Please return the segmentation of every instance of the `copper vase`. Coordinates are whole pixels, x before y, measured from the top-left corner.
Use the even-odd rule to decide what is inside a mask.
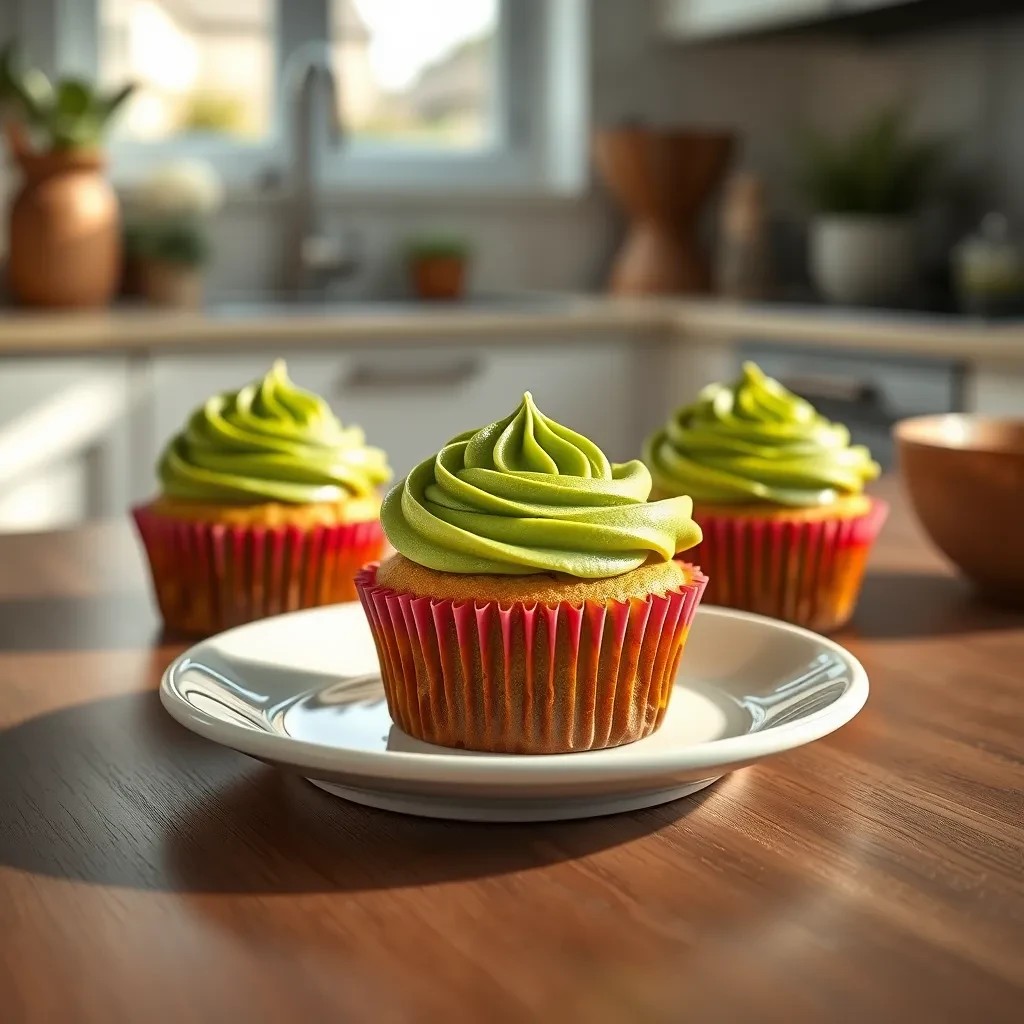
[[[17,153],[16,158],[22,174],[22,184],[11,205],[9,219],[8,276],[12,297],[26,305],[49,307],[94,307],[106,305],[114,295],[119,282],[121,255],[121,235],[119,205],[116,194],[105,176],[102,155],[92,151],[71,150],[42,153]]]
[[[661,130],[637,127],[598,130],[595,140],[595,160],[600,173],[630,220],[627,236],[615,260],[608,287],[615,294],[667,294],[705,292],[711,287],[708,261],[699,248],[695,233],[699,214],[727,168],[735,144],[732,133],[695,130]]]

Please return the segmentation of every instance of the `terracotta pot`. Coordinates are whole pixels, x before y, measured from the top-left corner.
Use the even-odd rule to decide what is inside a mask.
[[[409,264],[414,290],[420,300],[456,300],[464,294],[467,274],[466,269],[466,259],[458,256],[426,256],[411,258]]]
[[[138,267],[140,290],[146,301],[152,304],[165,307],[194,309],[201,305],[203,297],[203,277],[201,271],[196,267],[155,260],[140,260]]]
[[[39,154],[22,152],[15,155],[22,173],[22,183],[12,203],[9,218],[9,285],[14,298],[24,304],[49,307],[94,307],[108,304],[119,284],[121,253],[120,213],[116,193],[103,175],[103,156],[97,152],[70,151]]]
[[[698,247],[694,232],[703,206],[725,173],[733,150],[734,138],[730,133],[693,130],[665,131],[634,127],[598,130],[595,140],[595,161],[607,185],[623,207],[631,222],[625,241],[613,265],[608,290],[618,294],[662,294],[708,291],[711,282],[707,260]]]

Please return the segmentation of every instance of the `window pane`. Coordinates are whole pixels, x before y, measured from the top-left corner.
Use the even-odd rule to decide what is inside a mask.
[[[120,135],[140,140],[158,140],[195,134],[248,138],[265,136],[271,123],[274,65],[274,0],[100,0],[100,76],[108,85],[133,80],[140,86],[119,123]]]
[[[495,139],[496,37],[499,0],[332,0],[332,39],[344,124],[357,140],[462,149],[488,146]]]

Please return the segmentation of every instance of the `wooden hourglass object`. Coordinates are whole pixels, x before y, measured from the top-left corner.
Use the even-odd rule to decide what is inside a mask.
[[[630,220],[627,236],[615,260],[608,285],[611,293],[628,295],[706,292],[710,286],[710,270],[696,240],[696,228],[701,209],[724,175],[734,148],[734,137],[731,133],[695,130],[662,130],[631,126],[598,130],[595,139],[595,160],[602,177]]]

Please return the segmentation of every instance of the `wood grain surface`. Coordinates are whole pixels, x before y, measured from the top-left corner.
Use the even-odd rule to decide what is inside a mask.
[[[135,541],[125,523],[54,535],[0,539],[0,1019],[4,1024],[160,1022],[480,1022],[1019,1021],[1024,1017],[1024,615],[986,607],[932,555],[898,501],[878,546],[855,622],[839,637],[865,663],[873,689],[867,708],[852,724],[825,740],[726,778],[694,798],[638,813],[564,824],[483,826],[418,820],[346,804],[305,783],[192,736],[161,711],[155,692],[160,672],[183,646],[163,639],[149,602]]]

